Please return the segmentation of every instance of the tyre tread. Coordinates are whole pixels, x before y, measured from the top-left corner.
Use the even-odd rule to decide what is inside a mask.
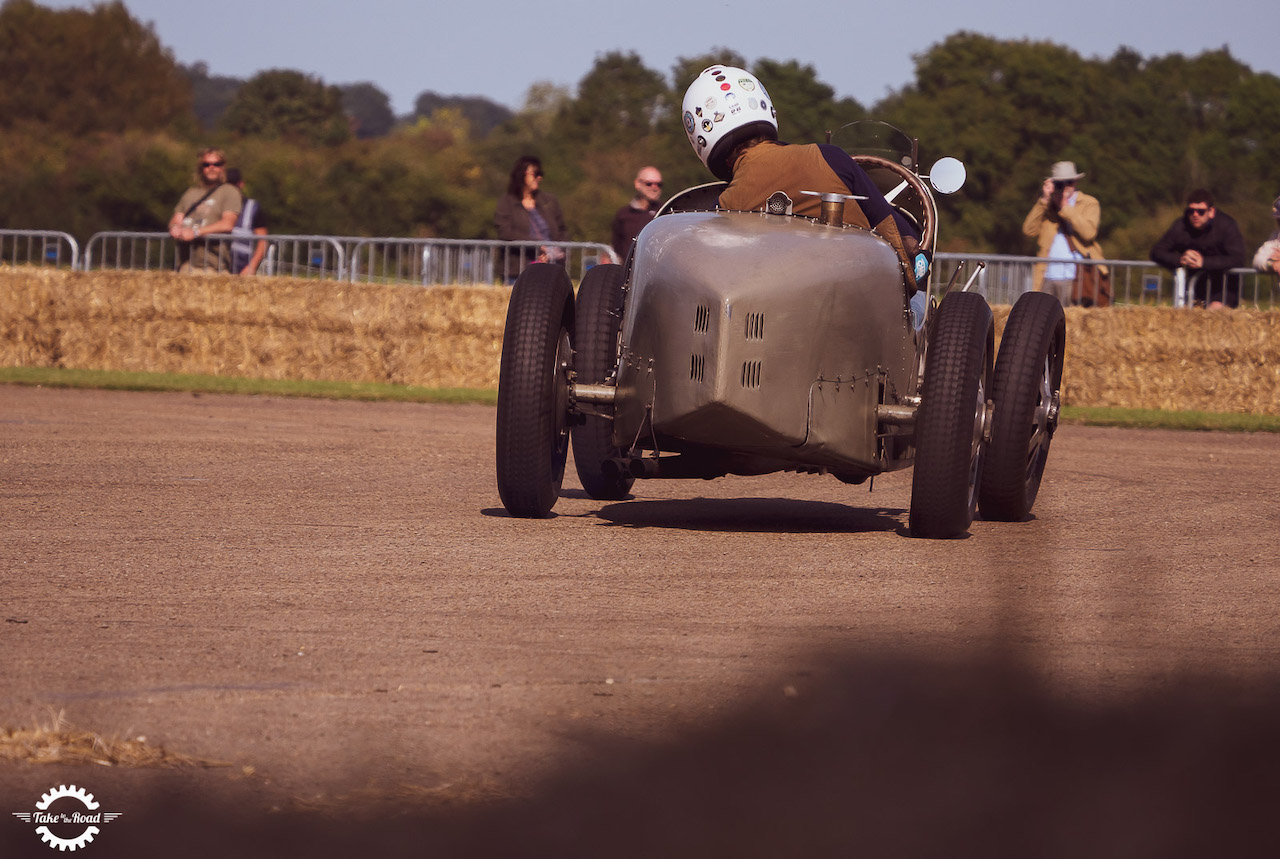
[[[573,295],[567,272],[555,265],[533,265],[521,274],[513,288],[503,338],[496,424],[496,470],[499,493],[505,508],[513,515],[526,518],[547,517],[559,496],[567,450],[556,450],[557,421],[554,385],[556,352],[562,330],[573,331]]]

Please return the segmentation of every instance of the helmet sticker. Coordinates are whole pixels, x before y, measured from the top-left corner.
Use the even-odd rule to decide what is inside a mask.
[[[706,98],[705,105],[706,110],[714,110],[717,105],[717,99],[713,96]]]
[[[753,97],[748,100],[749,106],[751,110],[756,110],[759,106],[758,100]]]
[[[751,80],[747,78],[740,78],[738,81],[739,86],[744,90],[748,92],[753,91],[756,87],[755,83]]]
[[[721,112],[714,113],[713,119],[715,123],[723,122],[725,118],[725,114]]]
[[[694,118],[692,113],[686,111],[683,118],[687,134],[692,134],[694,131]]]
[[[706,147],[707,143],[706,139],[701,135],[697,135],[697,144],[699,149],[702,149]]]
[[[714,124],[711,119],[703,118],[701,125],[703,131],[709,133],[713,130]]]
[[[723,91],[727,91],[731,89],[731,84],[725,83],[720,84],[720,89]]]
[[[743,110],[742,105],[735,103],[728,105],[729,112],[731,115],[735,115],[741,112]]]

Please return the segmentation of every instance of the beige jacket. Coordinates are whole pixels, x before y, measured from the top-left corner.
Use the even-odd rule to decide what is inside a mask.
[[[1095,197],[1076,191],[1072,205],[1062,207],[1057,215],[1049,213],[1047,204],[1038,200],[1024,220],[1023,227],[1024,234],[1038,240],[1037,256],[1046,258],[1060,227],[1065,221],[1069,228],[1067,236],[1070,246],[1085,258],[1102,260],[1105,256],[1096,240],[1100,221],[1100,204]],[[1037,264],[1034,268],[1034,290],[1041,291],[1046,264]],[[1109,271],[1106,266],[1097,266],[1101,275]]]

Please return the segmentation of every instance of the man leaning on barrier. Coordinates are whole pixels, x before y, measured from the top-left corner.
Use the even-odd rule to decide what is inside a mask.
[[[229,245],[223,241],[208,242],[201,239],[211,234],[230,234],[242,209],[242,197],[239,190],[225,182],[225,157],[221,150],[209,147],[200,153],[197,164],[196,183],[185,192],[179,200],[169,224],[169,232],[177,244],[177,267],[179,272],[206,271],[230,271]]]
[[[1151,250],[1150,256],[1153,261],[1170,270],[1184,268],[1190,271],[1194,305],[1210,308],[1237,307],[1239,303],[1239,278],[1228,273],[1230,269],[1241,267],[1245,259],[1245,246],[1241,231],[1232,217],[1216,209],[1212,193],[1199,188],[1189,195],[1184,215],[1172,224]]]

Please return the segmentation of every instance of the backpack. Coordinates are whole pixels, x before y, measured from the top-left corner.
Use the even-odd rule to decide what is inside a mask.
[[[258,209],[257,201],[250,198],[244,198],[242,209],[232,230],[232,234],[235,238],[231,241],[232,271],[237,274],[245,268],[252,256],[253,250],[253,243],[250,239],[253,235],[254,219]]]

